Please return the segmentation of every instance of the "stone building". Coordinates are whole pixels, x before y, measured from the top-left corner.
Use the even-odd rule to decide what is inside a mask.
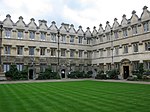
[[[92,70],[95,76],[98,71],[102,70],[106,71],[114,68],[120,70],[120,76],[124,79],[131,75],[133,70],[137,70],[139,63],[144,63],[144,69],[150,69],[150,12],[148,11],[146,6],[144,6],[143,11],[140,18],[136,15],[136,11],[133,11],[130,19],[127,19],[125,14],[122,16],[122,20],[120,25],[115,17],[114,21],[113,26],[110,26],[108,20],[104,29],[100,23],[98,31],[95,26],[91,33],[89,26],[85,32],[83,31],[81,26],[76,30],[73,25],[62,23],[60,28],[57,27],[55,22],[53,21],[50,26],[47,26],[47,21],[43,20],[39,20],[38,26],[33,17],[29,24],[24,23],[22,15],[17,22],[13,22],[9,13],[4,20],[0,22],[1,29],[0,42],[0,56],[1,72],[5,72],[9,70],[11,64],[16,64],[18,69],[18,70],[22,70],[24,66],[28,66],[29,75],[29,79],[33,79],[37,78],[40,71],[44,71],[47,66],[51,65],[53,71],[58,71],[62,78],[67,78],[67,74],[72,71],[78,70],[83,71],[88,71]],[[60,74],[65,72],[65,75]]]

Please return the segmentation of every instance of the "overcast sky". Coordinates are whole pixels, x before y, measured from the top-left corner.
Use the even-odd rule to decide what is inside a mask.
[[[148,6],[148,10],[150,10],[150,0],[0,0],[0,21],[4,20],[7,14],[11,14],[11,19],[15,22],[18,20],[19,16],[23,16],[25,23],[27,24],[29,23],[31,18],[34,18],[37,24],[38,24],[38,20],[44,19],[48,22],[48,26],[50,26],[51,22],[53,21],[57,22],[56,23],[59,27],[62,22],[70,24],[74,24],[74,25],[76,29],[80,25],[82,26],[84,31],[88,26],[92,30],[94,25],[98,29],[100,22],[105,28],[106,22],[107,21],[109,21],[111,26],[113,24],[114,20],[114,18],[117,18],[119,23],[121,22],[123,13],[124,14],[126,14],[128,20],[129,19],[130,19],[132,14],[131,14],[134,9],[137,13],[136,14],[140,17],[143,10],[142,9],[145,5]]]

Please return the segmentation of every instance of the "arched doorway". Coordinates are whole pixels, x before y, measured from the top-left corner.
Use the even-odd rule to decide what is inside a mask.
[[[65,69],[62,69],[61,72],[61,77],[64,78],[65,78]]]
[[[121,68],[120,72],[122,76],[123,79],[127,79],[132,73],[131,72],[132,65],[131,67],[131,61],[128,59],[122,59],[121,62]]]
[[[29,69],[29,79],[33,79],[34,71],[33,69]]]
[[[123,66],[123,71],[124,75],[123,73],[123,78],[126,79],[129,77],[129,66]]]

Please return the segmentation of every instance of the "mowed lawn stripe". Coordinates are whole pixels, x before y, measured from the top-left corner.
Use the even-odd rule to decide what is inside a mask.
[[[149,88],[150,86],[148,85],[131,84],[119,83],[95,82],[97,81],[78,81],[76,82],[49,82],[45,83],[15,84],[10,84],[12,85],[7,84],[6,83],[7,87],[0,85],[0,91],[2,91],[0,95],[0,99],[4,100],[11,100],[16,103],[11,103],[7,101],[3,101],[6,103],[4,103],[0,100],[0,107],[2,103],[3,108],[0,108],[0,112],[25,112],[29,111],[36,112],[49,112],[47,111],[56,112],[92,112],[90,111],[96,112],[100,112],[98,111],[105,112],[115,111],[120,112],[149,112],[150,110],[149,106],[150,102],[149,95],[150,91]],[[8,106],[9,108],[6,109],[7,105]],[[13,109],[15,110],[16,108],[16,111],[12,111]],[[12,105],[14,106],[9,106],[8,105]],[[7,88],[11,88],[10,90]],[[21,107],[16,107],[19,106]]]
[[[89,102],[85,102],[85,101],[81,96],[79,101],[75,94],[72,92],[71,94],[70,91],[66,91],[64,89],[57,88],[53,86],[48,86],[47,88],[46,84],[44,87],[48,89],[46,90],[49,91],[50,94],[57,96],[54,100],[59,100],[57,101],[61,103],[59,104],[61,105],[65,105],[63,106],[64,108],[67,107],[69,108],[70,106],[70,109],[74,109],[71,111],[76,111],[76,108],[79,112],[80,111],[78,107],[78,106],[82,106],[86,107],[87,110],[89,106],[90,107],[90,109],[91,109],[95,108],[94,109],[98,108],[97,110],[98,112],[99,108],[97,105],[96,107],[95,104],[91,104],[90,102],[90,105],[89,104]],[[55,92],[51,91],[48,90],[49,88],[54,89],[55,89]],[[71,106],[70,103],[68,103],[69,100],[71,102]],[[62,95],[62,91],[65,91],[63,94]],[[82,94],[77,94],[77,96],[80,95]],[[59,97],[59,99],[55,99],[58,97]],[[83,100],[84,101],[81,100],[82,98]],[[45,90],[40,90],[43,91]],[[64,101],[62,102],[59,101]],[[66,101],[67,103],[65,104]],[[39,87],[38,89],[40,89]],[[82,109],[84,109],[83,107]]]
[[[42,111],[41,108],[46,107],[42,110],[44,110],[44,112],[55,111],[62,112],[60,111],[65,111],[65,109],[60,106],[62,105],[59,105],[61,101],[61,98],[60,101],[56,98],[59,96],[54,95],[56,96],[54,96],[47,92],[41,92],[43,91],[42,88],[37,87],[39,86],[28,85],[24,84],[26,85],[23,85],[27,87],[24,89],[31,90],[32,88],[33,94],[31,97],[31,99],[33,99],[35,101],[40,103],[40,105],[36,108],[40,108],[39,109],[40,112]],[[37,109],[35,108],[34,108],[35,110]]]

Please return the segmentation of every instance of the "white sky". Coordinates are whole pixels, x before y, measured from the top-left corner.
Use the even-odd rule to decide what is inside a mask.
[[[18,20],[19,16],[23,16],[25,23],[27,24],[29,23],[31,18],[34,18],[37,24],[38,24],[38,20],[44,19],[48,22],[48,26],[50,26],[51,22],[54,20],[59,28],[62,22],[70,24],[74,24],[74,25],[77,31],[79,25],[82,25],[84,32],[88,26],[92,30],[94,25],[98,30],[100,22],[105,28],[106,22],[107,20],[108,22],[109,20],[111,27],[114,21],[114,18],[117,18],[119,23],[121,22],[123,13],[124,14],[126,14],[128,20],[129,19],[130,19],[132,14],[131,14],[134,9],[137,13],[136,14],[140,17],[142,12],[145,5],[149,7],[148,10],[150,10],[150,0],[0,0],[0,21],[3,21],[6,17],[7,13],[11,15],[11,19],[15,22]]]

